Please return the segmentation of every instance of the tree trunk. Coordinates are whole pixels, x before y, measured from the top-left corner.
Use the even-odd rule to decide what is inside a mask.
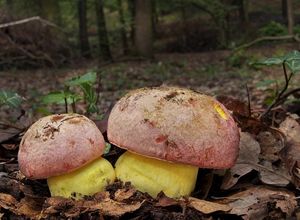
[[[293,35],[294,20],[293,9],[293,4],[292,0],[287,0],[287,12],[288,28],[288,33],[291,35]]]
[[[239,16],[242,24],[244,25],[249,23],[249,19],[248,4],[249,4],[248,0],[239,0]]]
[[[286,20],[287,22],[287,0],[281,0],[281,4],[282,16],[285,22]]]
[[[100,55],[104,60],[109,61],[107,60],[112,60],[112,58],[110,50],[109,41],[106,26],[104,11],[103,4],[103,0],[95,0],[97,23],[98,29],[98,33],[99,49]]]
[[[135,0],[135,47],[137,54],[137,55],[150,58],[153,56],[152,39],[152,4],[151,6],[152,1],[150,0]]]
[[[119,16],[119,20],[121,24],[121,30],[120,28],[122,42],[123,52],[124,55],[128,54],[128,46],[126,32],[124,14],[122,3],[122,0],[118,0],[118,6]]]
[[[13,11],[13,0],[6,0],[5,3],[5,5],[8,11],[11,12]]]
[[[135,0],[128,0],[128,8],[130,15],[130,36],[131,44],[134,45],[135,39],[134,41],[135,29],[134,19],[135,17]]]
[[[152,0],[152,27],[153,37],[155,38],[157,33],[157,29],[156,29],[158,21],[157,5],[157,4],[156,0]]]
[[[88,37],[87,27],[86,8],[86,0],[78,0],[78,10],[79,28],[79,40],[80,44],[81,54],[83,57],[89,58],[91,54],[90,53],[90,47]]]
[[[187,50],[188,49],[187,46],[187,37],[188,33],[187,24],[187,18],[188,20],[187,16],[185,4],[184,0],[181,0],[180,3],[180,8],[182,23],[182,32],[183,30],[182,37],[182,44],[183,50]]]

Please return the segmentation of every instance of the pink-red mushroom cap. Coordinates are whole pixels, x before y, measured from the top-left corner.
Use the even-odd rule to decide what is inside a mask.
[[[68,173],[81,167],[93,160],[100,157],[103,153],[105,146],[105,142],[101,133],[95,124],[85,116],[77,114],[57,114],[41,118],[30,127],[22,138],[18,155],[19,167],[21,172],[27,177],[33,179],[42,179],[63,174]]]
[[[239,130],[235,122],[226,108],[220,103],[212,97],[186,89],[174,87],[158,87],[156,88],[145,88],[132,91],[119,100],[114,107],[109,117],[108,124],[108,138],[110,142],[120,147],[141,155],[158,159],[179,163],[188,164],[203,168],[223,169],[232,167],[235,163],[238,155],[239,145]]]

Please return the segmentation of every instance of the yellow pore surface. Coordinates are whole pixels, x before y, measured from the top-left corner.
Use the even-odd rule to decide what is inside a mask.
[[[70,173],[58,176],[48,178],[48,185],[52,196],[60,196],[68,198],[73,197],[78,199],[85,195],[92,195],[98,192],[103,191],[108,184],[114,182],[115,178],[115,173],[114,169],[111,164],[105,158],[100,158],[93,161],[81,168]]]
[[[120,157],[116,163],[115,168],[117,178],[124,182],[130,182],[134,187],[140,191],[149,193],[152,197],[156,197],[158,193],[162,191],[169,197],[173,198],[177,198],[183,196],[188,196],[194,189],[196,182],[197,178],[198,168],[193,166],[182,164],[178,164],[159,160],[141,156],[136,154],[131,153],[127,151]]]

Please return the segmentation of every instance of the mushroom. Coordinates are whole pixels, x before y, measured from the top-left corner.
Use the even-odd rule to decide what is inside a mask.
[[[48,185],[52,196],[58,196],[80,198],[85,195],[91,195],[104,189],[106,185],[114,181],[115,177],[115,173],[113,167],[108,161],[101,157],[105,147],[105,142],[101,133],[93,122],[83,115],[75,114],[57,114],[44,117],[40,119],[31,126],[24,135],[21,141],[18,156],[19,167],[21,172],[29,179],[43,179],[47,178]]]
[[[198,168],[226,169],[232,167],[235,163],[238,155],[239,145],[239,130],[235,122],[226,108],[212,97],[183,88],[171,87],[142,88],[130,92],[118,101],[112,110],[108,120],[108,138],[111,143],[119,147],[128,150],[117,161],[115,165],[116,177],[124,182],[129,182],[139,190],[148,193],[155,198],[159,192],[163,191],[167,196],[175,198],[189,195],[194,189],[196,183]]]

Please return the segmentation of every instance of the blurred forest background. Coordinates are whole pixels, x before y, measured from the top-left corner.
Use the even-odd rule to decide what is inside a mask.
[[[267,0],[261,1],[239,0],[174,0],[170,1],[148,0],[37,0],[0,0],[0,88],[17,92],[28,100],[38,104],[42,95],[63,88],[66,79],[94,70],[100,78],[97,92],[102,91],[101,108],[107,109],[112,102],[129,89],[145,86],[174,85],[187,87],[213,94],[224,94],[237,95],[242,99],[247,100],[246,83],[256,104],[262,105],[274,98],[279,86],[283,81],[281,69],[267,69],[256,66],[255,62],[268,56],[280,56],[289,51],[299,49],[300,19],[300,0]],[[291,87],[298,82],[296,79],[291,83]],[[34,105],[35,109],[41,109]]]
[[[66,0],[28,0],[24,1],[10,0],[1,0],[0,27],[0,44],[1,48],[0,63],[2,67],[24,67],[44,65],[51,66],[58,66],[69,62],[73,59],[78,57],[95,58],[105,61],[113,60],[125,55],[132,55],[151,58],[156,53],[166,52],[171,53],[197,52],[221,49],[231,49],[259,37],[300,34],[300,28],[298,12],[300,1],[292,0],[273,1],[269,0],[261,1],[237,0],[177,0],[169,1],[147,0],[78,0],[74,1]]]

